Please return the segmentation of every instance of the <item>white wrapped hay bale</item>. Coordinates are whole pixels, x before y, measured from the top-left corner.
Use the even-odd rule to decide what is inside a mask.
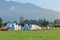
[[[17,27],[18,26],[14,23],[14,24],[15,29],[13,30],[18,30]]]
[[[35,25],[32,25],[32,26],[31,30],[35,30]]]
[[[36,26],[37,30],[41,30],[42,28],[38,26]]]
[[[50,30],[50,27],[48,26],[45,28],[48,30]]]
[[[16,28],[16,24],[14,22],[15,30]]]
[[[13,30],[18,30],[18,24],[17,26],[14,22],[14,25],[15,29]]]
[[[21,24],[18,28],[18,30],[23,30],[21,28]]]
[[[40,28],[39,26],[39,30],[42,30],[41,26]]]
[[[14,30],[18,30],[18,25],[16,25],[16,29]]]
[[[32,25],[31,31],[32,30],[38,30],[42,28],[36,25]]]
[[[36,25],[35,26],[35,30],[40,30],[42,28]]]

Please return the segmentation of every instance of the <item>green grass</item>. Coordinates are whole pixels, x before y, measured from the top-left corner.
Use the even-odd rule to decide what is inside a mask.
[[[37,31],[4,31],[6,32],[2,31],[0,33],[0,40],[60,40],[60,30],[41,30]]]

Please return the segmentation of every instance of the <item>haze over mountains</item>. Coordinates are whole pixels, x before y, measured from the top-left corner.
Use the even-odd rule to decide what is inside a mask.
[[[4,22],[7,21],[11,20],[9,21],[16,21],[14,20],[18,21],[21,16],[24,16],[24,18],[31,19],[42,19],[46,18],[48,20],[60,19],[60,12],[55,11],[47,9],[40,7],[37,6],[31,3],[21,3],[10,1],[0,0],[0,17],[2,17]]]

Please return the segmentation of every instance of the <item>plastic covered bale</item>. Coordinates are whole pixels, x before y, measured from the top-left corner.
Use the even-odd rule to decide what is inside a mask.
[[[22,28],[22,30],[31,30],[32,26],[27,24],[26,24],[20,28]]]
[[[14,24],[15,23],[11,24],[10,30],[14,30],[15,28]]]
[[[6,29],[10,29],[10,24],[8,23],[5,27]]]

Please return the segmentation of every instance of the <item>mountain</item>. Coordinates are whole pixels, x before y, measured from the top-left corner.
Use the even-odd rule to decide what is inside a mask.
[[[17,20],[18,21],[21,16],[24,16],[24,18],[33,19],[42,19],[46,18],[48,20],[60,19],[60,12],[55,11],[47,9],[40,7],[37,6],[31,3],[21,3],[10,1],[0,0],[0,15],[3,19],[4,22],[8,21],[11,20],[9,21],[13,21]]]

